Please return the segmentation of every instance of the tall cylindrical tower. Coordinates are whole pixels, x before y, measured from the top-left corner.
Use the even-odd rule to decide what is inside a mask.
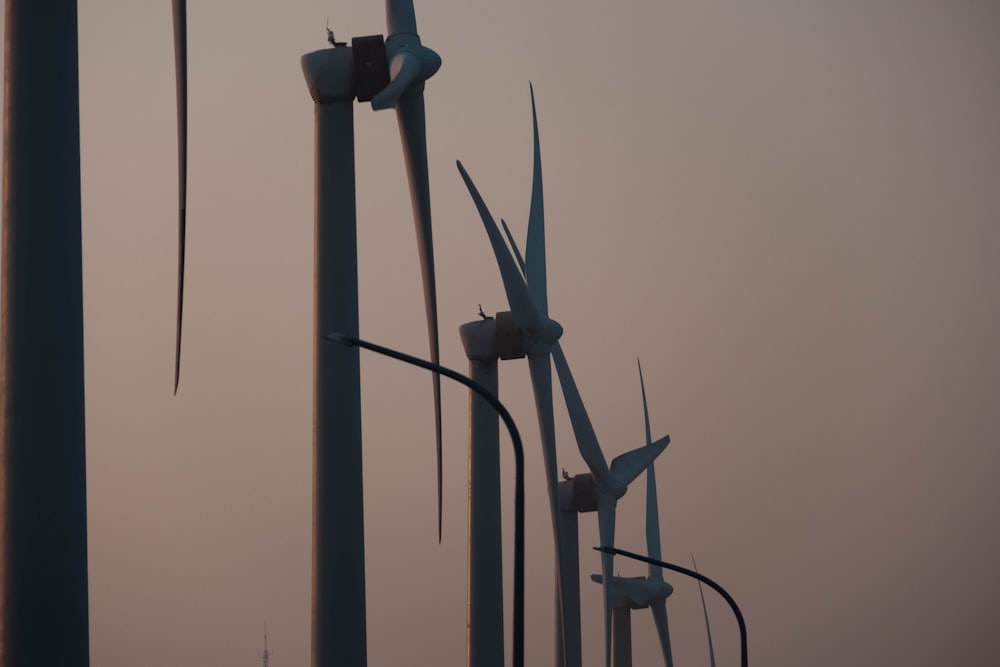
[[[0,663],[5,667],[87,666],[89,660],[84,382],[77,3],[73,0],[6,1],[2,315],[2,348],[0,352],[0,386],[2,521]]]
[[[315,104],[315,243],[314,338],[314,497],[312,636],[312,663],[314,667],[365,667],[367,658],[360,378],[359,348],[333,345],[321,338],[330,331],[359,336],[353,109],[354,86],[352,49],[346,45],[305,54],[302,58],[303,73]]]

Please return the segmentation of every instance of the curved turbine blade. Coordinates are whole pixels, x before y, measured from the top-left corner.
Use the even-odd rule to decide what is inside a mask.
[[[509,228],[507,224],[503,218],[501,218],[501,225],[506,236],[511,249],[522,274],[526,278],[526,268],[524,260]]]
[[[424,100],[423,93],[399,98],[396,107],[397,120],[401,136],[415,224],[418,250],[422,276],[431,361],[437,365],[440,358],[433,246],[426,137]],[[442,431],[440,377],[436,373],[432,375],[435,417],[437,468],[438,521],[439,543],[442,535]]]
[[[672,653],[669,635],[667,611],[666,610],[665,599],[658,599],[650,602],[650,609],[653,616],[665,662],[666,667],[673,667]]]
[[[557,586],[557,592],[559,603],[559,619],[565,619],[570,584],[560,555],[564,553],[558,501],[558,480],[552,393],[551,363],[547,354],[528,355],[529,369],[535,400],[537,417],[539,425],[547,490],[548,494],[555,545]],[[566,641],[565,633],[557,628],[562,641]],[[561,653],[567,654],[564,646]]]
[[[646,490],[646,533],[647,549],[649,557],[654,560],[662,560],[658,512],[658,504],[655,473],[655,463],[651,461],[647,469]],[[648,409],[641,366],[641,362],[637,358],[645,424],[646,441],[648,445],[652,443]],[[658,565],[648,564],[648,578],[662,580],[662,568]]]
[[[530,292],[538,309],[543,313],[548,314],[543,199],[542,173],[537,119],[533,88],[529,82],[531,94],[533,130],[533,175],[525,255],[527,280]]]
[[[669,435],[655,441],[652,445],[647,445],[615,457],[612,462],[610,468],[612,476],[620,482],[628,485],[650,466],[655,459],[666,447],[670,441]]]
[[[655,475],[655,462],[650,462],[647,471],[646,489],[647,493],[646,504],[646,533],[647,549],[649,557],[654,560],[662,560],[661,544],[659,526],[657,493]],[[648,568],[648,575],[651,579],[655,578],[662,580],[662,567],[650,564]]]
[[[387,31],[389,36],[397,34],[417,34],[414,9],[412,0],[386,0]]]
[[[556,342],[551,348],[553,358],[559,378],[571,423],[580,453],[591,472],[597,485],[602,486],[609,480],[610,472],[585,408],[560,345]],[[614,546],[608,543],[601,546]]]
[[[179,383],[185,264],[187,151],[187,89],[186,0],[173,0],[173,19],[177,102],[178,148],[179,235],[178,244],[178,287],[176,325],[174,394],[176,395]]]
[[[641,363],[637,357],[637,362],[639,375],[644,417],[646,440],[646,444],[652,444],[652,442],[649,415],[643,378],[641,367]]]
[[[611,628],[612,614],[610,584],[612,580],[613,562],[613,554],[601,552],[605,622],[605,659],[606,667],[611,667]],[[598,509],[598,517],[601,546],[614,547],[615,521],[616,510],[614,501],[610,502],[600,502]]]
[[[513,316],[518,327],[528,332],[539,331],[542,325],[542,319],[522,278],[508,248],[504,243],[496,224],[492,216],[475,185],[461,163],[457,160],[457,166],[475,204],[485,227],[498,264],[507,297]]]
[[[715,667],[715,661],[714,646],[712,638],[708,614],[704,596],[702,583],[699,579],[698,584],[706,627],[706,631],[708,642],[711,667]],[[698,573],[698,570],[694,556],[692,555],[692,562],[694,571]]]
[[[402,50],[393,55],[389,63],[390,82],[387,86],[373,97],[371,101],[372,109],[381,110],[395,107],[400,100],[403,94],[410,86],[421,78],[422,67],[418,57],[409,51]]]

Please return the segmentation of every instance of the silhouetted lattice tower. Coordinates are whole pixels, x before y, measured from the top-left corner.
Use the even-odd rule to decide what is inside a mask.
[[[262,667],[269,667],[269,659],[272,654],[268,649],[267,640],[267,634],[265,631],[264,638],[264,648],[261,654],[262,663]]]

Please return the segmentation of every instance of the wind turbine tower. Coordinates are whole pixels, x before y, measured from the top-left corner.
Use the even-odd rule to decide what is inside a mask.
[[[304,76],[315,105],[315,285],[314,308],[314,525],[313,548],[312,656],[313,667],[363,667],[367,661],[361,418],[359,348],[323,344],[322,335],[334,331],[353,336],[359,335],[353,101],[371,101],[374,110],[396,108],[417,231],[432,361],[439,361],[423,94],[424,82],[440,67],[440,57],[419,42],[412,0],[386,0],[388,39],[379,35],[353,38],[351,45],[336,41],[328,31],[331,48],[305,54],[301,59]],[[441,527],[441,455],[440,378],[433,375],[437,439],[439,540]]]
[[[504,647],[503,621],[502,552],[499,444],[499,421],[497,411],[475,392],[470,392],[469,493],[468,603],[467,658],[468,667],[502,667]],[[495,318],[482,315],[482,319],[461,325],[458,330],[469,361],[470,378],[488,388],[494,395],[498,395],[498,359],[524,358],[525,354],[517,327],[510,312],[500,312]]]
[[[39,3],[28,0],[6,1],[5,52],[2,320],[0,367],[2,438],[2,569],[0,609],[0,662],[4,667],[89,664],[81,209],[77,3],[73,0]]]

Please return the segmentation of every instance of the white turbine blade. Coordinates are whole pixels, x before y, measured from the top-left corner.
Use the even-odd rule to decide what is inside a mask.
[[[714,648],[707,609],[704,596],[702,583],[699,579],[698,584],[706,627],[706,632],[708,643],[711,667],[715,667],[715,659]],[[698,570],[694,556],[692,555],[692,562],[694,571],[698,573]]]
[[[541,312],[548,314],[544,222],[543,188],[537,117],[533,90],[533,86],[529,85],[531,93],[533,132],[533,173],[526,248],[525,254],[527,282],[535,304]]]
[[[184,286],[186,231],[186,190],[187,168],[187,89],[186,0],[173,0],[173,17],[178,133],[178,182],[179,204],[178,233],[178,266],[175,356],[175,377],[174,394],[176,395],[179,383]]]
[[[415,54],[407,50],[399,50],[391,59],[389,63],[390,83],[371,100],[372,108],[376,110],[386,109],[395,107],[402,95],[410,86],[426,77],[422,77],[422,68],[420,60]]]
[[[416,232],[417,246],[422,277],[431,362],[438,363],[440,359],[436,291],[427,151],[424,97],[421,93],[400,98],[396,106],[396,115],[401,138]],[[441,541],[443,496],[442,483],[442,430],[440,376],[434,372],[431,377],[434,404],[437,468],[438,534]]]
[[[647,445],[652,444],[650,424],[648,408],[641,366],[641,362],[637,359],[638,370],[639,374],[643,408],[645,428],[646,442]]]
[[[658,506],[655,475],[655,463],[651,461],[647,469],[646,488],[647,495],[646,502],[646,537],[648,554],[651,559],[662,560],[658,512]],[[648,574],[650,578],[662,579],[662,569],[659,565],[648,564]]]
[[[593,428],[560,345],[556,342],[551,348],[553,358],[559,378],[571,423],[580,453],[594,477],[595,483],[600,487],[607,483],[610,473]]]
[[[655,473],[655,462],[651,462],[647,468],[646,489],[646,537],[648,554],[651,559],[662,560],[658,512],[658,504]],[[651,433],[646,395],[641,367],[641,363],[637,360],[643,406],[647,446],[652,444]],[[648,564],[648,578],[662,580],[662,568],[658,565]]]
[[[650,602],[650,609],[653,616],[665,662],[665,667],[673,667],[672,653],[669,635],[667,611],[666,610],[665,599],[658,599]]]
[[[563,552],[562,535],[560,528],[560,515],[558,503],[558,467],[557,463],[553,411],[551,364],[548,354],[528,356],[530,375],[534,394],[542,446],[543,459],[555,546],[558,593],[559,597],[559,618],[566,619],[563,610],[567,608],[567,598],[571,585],[564,570],[561,556]]]
[[[628,485],[645,470],[666,447],[670,441],[669,436],[664,436],[650,445],[644,446],[618,456],[612,462],[610,468],[612,476],[622,483]]]
[[[524,260],[509,228],[507,224],[503,218],[501,218],[501,225],[506,236],[511,249],[523,276],[526,278],[526,269]]]
[[[611,667],[611,628],[612,614],[610,584],[613,570],[613,555],[602,551],[601,556],[603,587],[605,631],[605,649],[606,667]],[[614,547],[615,523],[616,510],[614,501],[601,501],[598,507],[598,517],[601,546]]]
[[[387,31],[389,36],[397,34],[411,34],[416,35],[417,33],[414,9],[412,0],[386,0]]]
[[[542,319],[517,268],[509,250],[503,240],[493,218],[475,185],[461,163],[457,160],[457,166],[475,204],[485,227],[494,252],[514,319],[518,326],[530,334],[542,330]]]

